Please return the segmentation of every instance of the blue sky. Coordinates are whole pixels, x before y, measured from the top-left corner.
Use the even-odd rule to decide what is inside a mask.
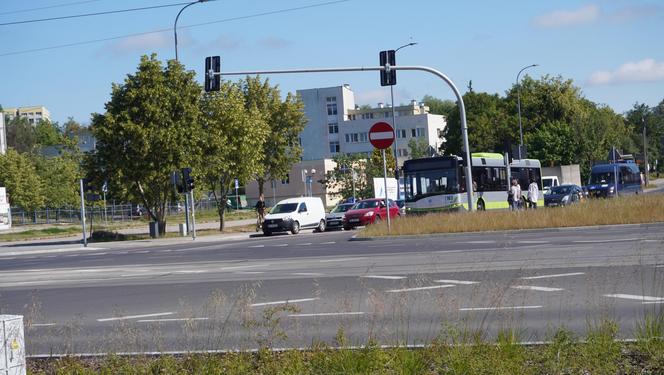
[[[589,100],[609,106],[620,113],[630,109],[636,102],[654,106],[664,99],[664,50],[661,39],[664,34],[664,2],[655,0],[535,1],[350,0],[346,1],[322,0],[219,0],[191,6],[183,12],[178,24],[179,56],[188,69],[195,70],[201,82],[204,58],[213,54],[222,56],[222,70],[231,71],[323,67],[378,66],[378,51],[395,48],[414,40],[418,45],[402,49],[397,55],[397,65],[426,65],[442,71],[464,92],[471,79],[474,91],[504,94],[515,82],[517,72],[523,67],[535,63],[541,65],[525,72],[536,79],[546,74],[573,80]],[[174,58],[173,23],[180,6],[152,10],[36,23],[0,26],[0,104],[5,107],[43,105],[49,109],[54,120],[62,123],[70,116],[87,125],[92,112],[103,112],[113,83],[122,82],[127,74],[135,71],[141,55],[155,52],[163,60]],[[172,0],[2,0],[0,23],[177,3]],[[389,101],[389,88],[380,87],[378,72],[270,76],[271,82],[279,85],[284,93],[307,88],[336,86],[347,83],[353,88],[358,104],[375,104]],[[444,99],[454,99],[453,93],[439,79],[422,72],[399,72],[395,95],[396,104],[420,99],[427,94]]]

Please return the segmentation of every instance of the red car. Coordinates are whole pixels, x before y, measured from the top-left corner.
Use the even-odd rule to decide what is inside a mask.
[[[358,226],[364,226],[378,222],[387,218],[387,210],[385,206],[385,200],[381,198],[374,198],[372,199],[366,199],[358,202],[350,210],[346,211],[343,221],[343,226],[346,231]],[[390,210],[389,208],[390,218],[396,217],[400,215],[398,205],[393,201],[389,199]]]

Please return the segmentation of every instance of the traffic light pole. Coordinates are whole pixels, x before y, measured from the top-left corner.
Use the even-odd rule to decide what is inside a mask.
[[[85,202],[84,194],[83,179],[80,179],[80,186],[81,208],[81,219],[82,227],[83,241],[84,247],[87,247],[86,226]]]
[[[469,146],[465,107],[462,96],[452,81],[443,73],[435,69],[424,66],[395,66],[385,65],[387,66],[369,67],[353,67],[331,68],[311,68],[307,69],[275,70],[252,71],[238,72],[226,72],[212,73],[211,76],[238,76],[276,74],[316,73],[348,72],[371,71],[407,70],[414,71],[423,71],[428,72],[442,79],[453,91],[456,97],[460,113],[461,127],[464,145],[466,164],[466,186],[468,207],[469,211],[473,211],[472,188],[472,179],[471,162]]]
[[[195,240],[196,238],[195,218],[195,203],[193,193],[193,189],[189,191],[191,206],[191,214],[192,234],[192,239]]]

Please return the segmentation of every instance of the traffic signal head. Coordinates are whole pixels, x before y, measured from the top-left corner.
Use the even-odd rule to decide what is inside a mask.
[[[220,71],[220,56],[213,56],[205,58],[205,92],[216,91],[220,91],[220,86],[221,76],[219,75]]]
[[[192,175],[191,174],[191,168],[183,168],[182,171],[183,182],[184,192],[186,192],[190,191],[194,189],[194,179]]]
[[[93,180],[89,178],[85,178],[84,180],[83,178],[83,188],[84,192],[88,192],[95,191],[97,190],[95,185],[94,184]]]
[[[380,73],[381,86],[391,86],[396,84],[396,70],[389,69],[389,71],[385,70],[381,70]],[[382,51],[379,53],[380,65],[385,67],[387,63],[390,66],[396,66],[395,55],[395,50],[389,50],[387,51]]]

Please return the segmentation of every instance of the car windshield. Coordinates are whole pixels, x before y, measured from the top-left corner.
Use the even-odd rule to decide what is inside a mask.
[[[283,204],[278,204],[269,212],[272,214],[289,213],[293,212],[297,209],[298,205],[297,203],[285,203]]]
[[[373,200],[369,201],[362,201],[357,203],[353,208],[354,209],[361,209],[374,208],[378,207],[379,203],[379,201]]]
[[[335,207],[331,212],[332,213],[342,213],[348,211],[352,206],[353,208],[353,204],[343,204]]]
[[[551,189],[551,194],[561,194],[566,195],[571,193],[572,189],[572,187],[570,186],[556,186]]]
[[[597,173],[592,173],[590,180],[591,185],[592,184],[611,183],[614,181],[614,173],[612,172],[601,172],[603,173],[595,172]]]
[[[542,184],[544,188],[548,188],[552,186],[553,182],[553,180],[551,179],[542,179]]]

